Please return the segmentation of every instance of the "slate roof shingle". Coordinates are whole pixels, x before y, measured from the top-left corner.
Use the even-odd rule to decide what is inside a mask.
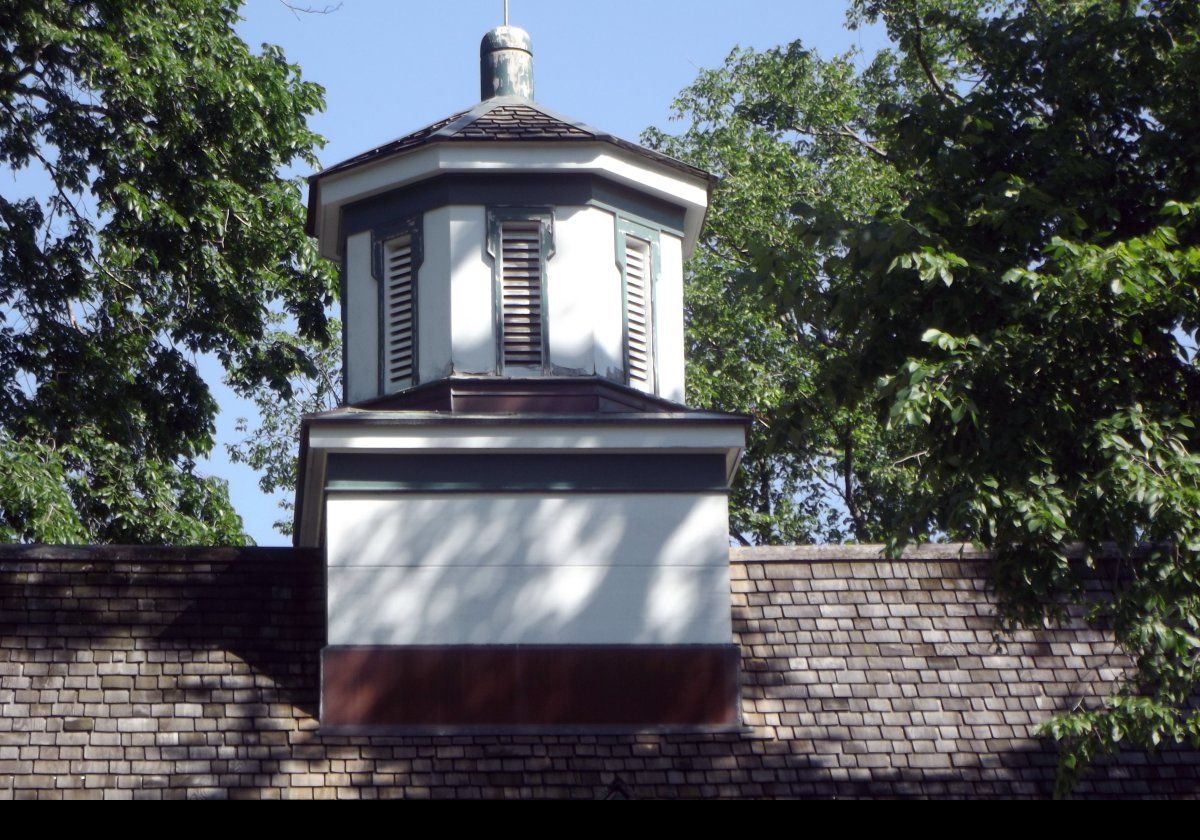
[[[709,173],[656,151],[620,138],[557,113],[530,100],[518,97],[497,97],[480,103],[473,108],[457,113],[411,133],[333,165],[310,177],[310,182],[381,159],[440,142],[513,142],[584,141],[605,142],[690,175],[712,181]]]
[[[946,546],[905,560],[883,561],[868,546],[733,549],[732,613],[735,638],[742,645],[744,731],[732,733],[490,735],[359,737],[323,735],[318,726],[319,652],[324,645],[325,596],[321,553],[302,549],[206,549],[2,546],[0,561],[0,799],[16,798],[783,797],[1044,797],[1052,790],[1057,756],[1035,727],[1056,711],[1111,691],[1113,675],[1129,664],[1108,636],[1076,625],[994,639],[997,607],[987,585],[988,562],[977,555],[954,556]],[[1151,755],[1128,751],[1084,777],[1079,797],[1200,797],[1200,752],[1184,745]]]

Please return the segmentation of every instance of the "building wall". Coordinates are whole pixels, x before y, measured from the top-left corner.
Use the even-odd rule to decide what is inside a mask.
[[[723,493],[514,493],[348,494],[328,498],[329,643],[333,645],[730,644],[727,495]]]
[[[494,375],[498,366],[496,338],[494,327],[495,303],[493,267],[484,247],[487,239],[487,222],[486,207],[453,206],[426,213],[426,231],[434,224],[449,224],[450,257],[447,274],[426,273],[425,281],[431,284],[438,283],[450,285],[452,373],[462,375]]]
[[[345,351],[346,357],[355,359],[355,365],[347,365],[346,398],[351,403],[375,397],[379,391],[379,362],[378,285],[371,274],[371,236],[369,232],[350,237],[347,241],[343,280],[345,285],[346,313],[345,332],[346,342]]]
[[[985,587],[987,560],[938,547],[886,563],[869,547],[739,549],[732,552],[732,621],[743,651],[744,729],[741,733],[367,738],[322,736],[317,725],[318,655],[325,643],[322,563],[316,552],[285,549],[163,549],[0,547],[0,797],[477,797],[1046,796],[1052,788],[1055,754],[1032,730],[1054,711],[1103,693],[1125,661],[1104,634],[1075,627],[993,640],[995,606]],[[1200,752],[1174,748],[1156,755],[1128,754],[1086,778],[1080,796],[1197,796],[1200,792]]]
[[[419,384],[450,376],[499,376],[494,256],[489,255],[488,207],[481,205],[449,205],[422,212],[421,260],[417,272],[417,347]],[[547,337],[547,367],[553,376],[598,376],[626,384],[623,283],[616,256],[617,215],[599,207],[562,205],[554,207],[554,253],[545,262],[544,297]],[[347,237],[344,267],[348,401],[354,403],[379,397],[380,284],[372,273],[372,233],[366,230]],[[665,230],[655,235],[661,245],[661,267],[654,285],[655,362],[658,372],[656,394],[682,404],[684,398],[683,269],[683,240]]]
[[[554,370],[567,374],[607,376],[617,381],[624,381],[622,334],[623,313],[620,279],[615,256],[614,214],[592,207],[558,206],[554,209],[555,253],[547,262],[546,295],[550,362]]]
[[[446,280],[457,256],[454,235],[463,225],[470,226],[472,220],[454,216],[454,208],[440,208],[424,214],[422,229],[422,261],[417,273],[417,297],[418,383],[426,383],[448,376],[453,372],[452,319],[452,299],[455,294],[462,294],[463,289],[454,289]],[[469,286],[472,281],[472,272],[468,269],[463,272],[463,284]]]

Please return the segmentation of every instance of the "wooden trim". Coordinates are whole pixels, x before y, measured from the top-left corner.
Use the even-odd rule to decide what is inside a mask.
[[[493,276],[493,317],[496,346],[496,374],[501,376],[538,375],[547,376],[552,373],[550,366],[549,314],[550,308],[547,279],[547,263],[554,255],[554,215],[552,207],[533,207],[497,205],[487,207],[487,231],[486,250],[492,260]],[[506,325],[505,318],[506,282],[504,257],[504,227],[509,224],[528,224],[536,227],[538,248],[538,283],[537,294],[540,330],[539,359],[536,365],[508,364],[506,357]]]
[[[701,413],[644,391],[598,377],[568,377],[554,376],[541,378],[448,378],[429,382],[397,394],[361,401],[355,404],[357,408],[372,410],[434,411],[484,414],[595,413],[607,416],[615,414],[646,412],[674,412]]]
[[[321,724],[323,728],[427,727],[445,730],[460,727],[693,727],[736,726],[739,722],[739,648],[735,645],[659,646],[562,646],[466,646],[326,647],[322,654],[322,695]]]
[[[643,219],[660,228],[682,237],[685,232],[685,209],[669,201],[645,194],[629,186],[596,174],[564,172],[540,173],[515,173],[489,172],[485,174],[451,173],[440,175],[353,202],[343,208],[342,238],[389,223],[393,219],[416,215],[450,205],[489,206],[516,204],[523,206],[595,206]]]
[[[326,475],[326,490],[341,492],[469,493],[511,493],[515,492],[568,493],[614,492],[669,493],[727,492],[724,455],[720,453],[475,453],[334,453],[329,454]]]
[[[76,563],[196,564],[243,562],[268,562],[292,565],[311,562],[322,562],[321,553],[315,549],[282,546],[272,547],[251,546],[209,547],[136,545],[61,545],[39,544],[2,544],[0,548],[0,562],[53,562]]]

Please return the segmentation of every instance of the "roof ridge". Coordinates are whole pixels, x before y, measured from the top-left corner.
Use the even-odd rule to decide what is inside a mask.
[[[484,100],[447,121],[445,125],[430,134],[429,138],[451,138],[459,131],[488,113],[495,107],[494,99]]]
[[[546,116],[588,132],[600,138],[606,138],[616,136],[609,132],[605,131],[581,120],[576,119],[556,110],[530,100],[529,104]]]

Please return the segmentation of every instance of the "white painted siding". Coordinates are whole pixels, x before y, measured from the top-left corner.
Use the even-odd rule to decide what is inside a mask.
[[[731,641],[726,502],[723,494],[462,494],[383,496],[334,496],[328,500],[329,628],[330,644],[541,644],[560,643],[717,644]]]
[[[418,346],[419,382],[424,383],[443,378],[449,374],[451,359],[451,232],[449,208],[441,208],[424,214],[423,262],[418,277]]]
[[[439,211],[447,214],[450,246],[451,326],[453,368],[456,374],[492,374],[497,366],[492,264],[486,253],[486,212],[483,206],[451,206]]]
[[[744,444],[744,429],[740,424],[690,422],[683,424],[639,423],[595,423],[522,426],[512,425],[454,424],[433,420],[410,426],[375,426],[349,421],[343,423],[308,426],[306,481],[302,502],[301,545],[312,546],[320,544],[326,513],[323,492],[326,458],[330,452],[410,452],[439,453],[492,451],[525,452],[635,452],[644,451],[722,454],[726,460],[727,480],[731,480]]]
[[[555,212],[555,255],[547,265],[547,296],[551,363],[557,371],[582,375],[594,375],[597,371],[597,354],[594,345],[595,335],[612,329],[604,320],[612,315],[604,307],[606,289],[617,282],[613,253],[613,214],[596,208],[578,207],[558,207]]]
[[[683,244],[680,239],[664,232],[660,237],[661,256],[659,277],[655,296],[657,333],[655,348],[657,354],[658,390],[661,397],[684,404],[684,366],[685,362],[683,316]]]
[[[726,499],[724,493],[587,493],[563,494],[499,493],[450,493],[379,495],[337,494],[328,499],[330,514],[340,523],[331,527],[328,557],[329,566],[411,565],[416,566],[461,565],[666,565],[687,566],[726,565],[727,557]],[[342,532],[345,528],[360,531],[351,541]]]
[[[498,367],[493,265],[487,253],[487,209],[481,206],[449,206],[425,213],[423,227],[423,261],[417,272],[417,330],[419,382],[429,382],[451,375],[494,375]],[[622,279],[616,259],[617,241],[614,214],[596,207],[562,207],[555,210],[555,255],[546,263],[545,298],[550,365],[560,375],[596,375],[626,383]],[[348,337],[348,395],[351,403],[379,396],[379,283],[371,276],[371,236],[364,232],[349,239],[347,247]],[[660,269],[654,292],[653,324],[657,332],[650,350],[658,370],[653,390],[665,398],[682,403],[684,399],[682,240],[664,232],[660,237]],[[510,375],[540,375],[540,366],[509,367],[504,371]]]
[[[686,253],[690,254],[698,239],[708,201],[708,183],[704,180],[652,162],[641,156],[618,149],[607,143],[533,143],[457,142],[427,147],[323,178],[318,195],[317,233],[322,254],[330,258],[338,257],[340,211],[343,206],[392,189],[450,172],[582,172],[599,174],[685,208]]]
[[[329,606],[328,643],[332,645],[593,644],[731,644],[729,567],[540,567],[529,569],[490,566],[486,567],[422,567],[330,568],[327,574]]]
[[[346,353],[349,360],[346,373],[347,395],[349,403],[374,398],[379,394],[379,342],[378,283],[371,274],[371,233],[365,232],[348,238],[345,263],[347,300],[346,304],[347,320],[345,325],[347,337]]]

